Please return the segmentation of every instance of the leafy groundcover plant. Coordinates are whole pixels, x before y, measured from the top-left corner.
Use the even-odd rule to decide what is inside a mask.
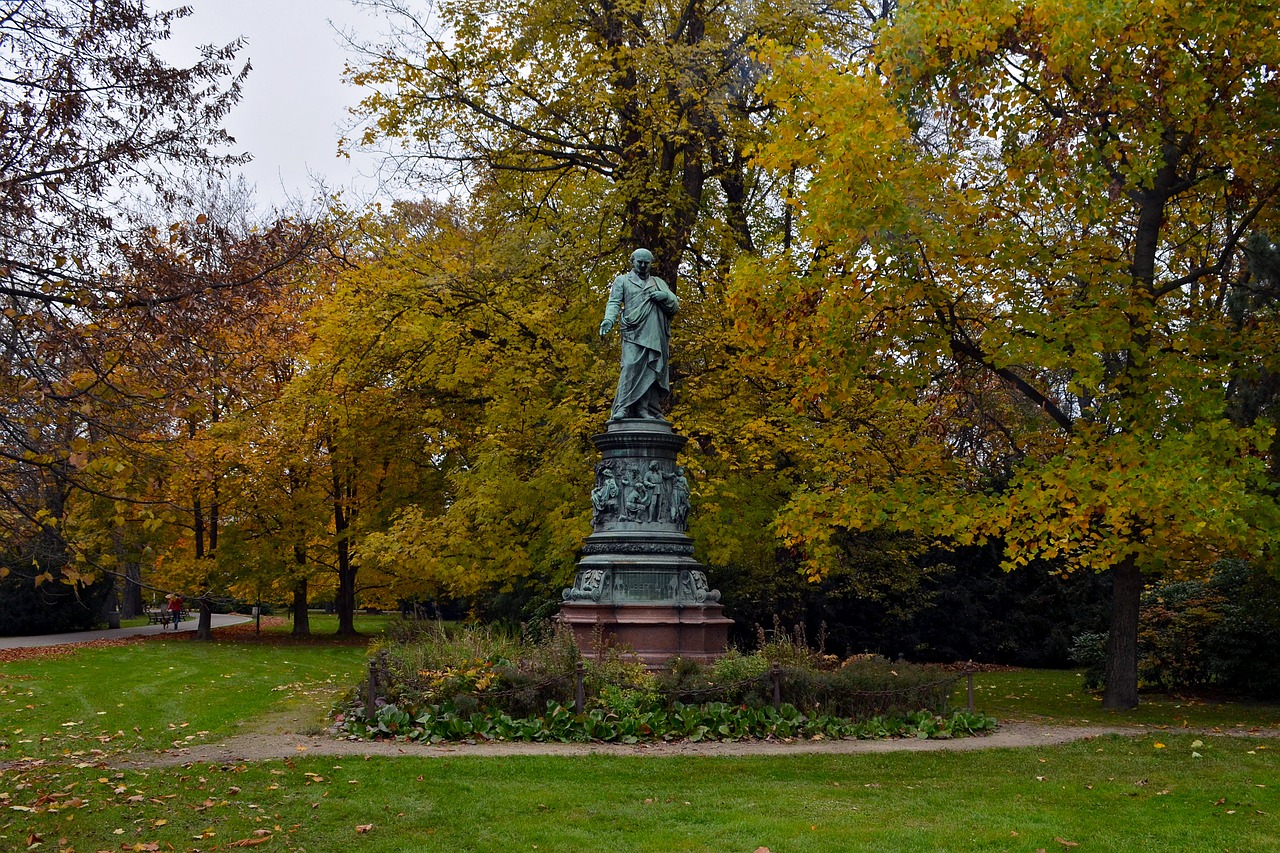
[[[949,738],[993,731],[997,721],[985,715],[950,710],[947,705],[957,674],[865,655],[843,660],[821,655],[786,637],[765,642],[755,654],[730,653],[710,664],[675,658],[655,672],[629,657],[624,649],[605,648],[593,659],[584,659],[567,631],[519,637],[491,628],[406,623],[389,631],[386,639],[370,652],[369,682],[354,689],[335,714],[336,729],[356,738],[397,737],[428,742],[471,740],[636,742],[659,740],[714,740],[820,738]]]

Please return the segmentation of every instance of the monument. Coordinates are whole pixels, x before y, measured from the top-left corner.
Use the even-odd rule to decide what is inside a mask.
[[[614,279],[600,332],[603,338],[618,324],[622,337],[621,367],[615,398],[605,432],[592,438],[601,455],[591,496],[593,532],[583,545],[573,587],[564,590],[560,621],[571,627],[580,648],[590,656],[600,640],[631,647],[647,665],[657,665],[675,656],[707,661],[725,651],[730,620],[722,615],[719,592],[710,588],[703,568],[693,557],[693,541],[687,534],[691,494],[685,470],[676,462],[688,439],[676,433],[661,414],[662,397],[669,393],[669,342],[671,321],[680,302],[662,279],[651,273],[652,253],[640,248],[631,256],[632,270]]]

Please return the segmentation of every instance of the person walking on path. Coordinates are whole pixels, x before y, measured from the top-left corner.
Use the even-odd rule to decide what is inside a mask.
[[[176,632],[180,623],[183,607],[183,600],[180,595],[174,594],[170,594],[166,597],[168,601],[167,606],[169,612],[170,620]]]

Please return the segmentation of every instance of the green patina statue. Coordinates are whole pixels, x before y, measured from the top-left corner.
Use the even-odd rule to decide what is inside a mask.
[[[615,278],[599,332],[602,337],[608,334],[620,319],[622,342],[621,366],[617,389],[610,419],[638,418],[661,419],[661,398],[669,392],[669,341],[671,317],[678,311],[678,299],[663,280],[649,272],[654,258],[649,250],[640,248],[631,255],[632,270]]]

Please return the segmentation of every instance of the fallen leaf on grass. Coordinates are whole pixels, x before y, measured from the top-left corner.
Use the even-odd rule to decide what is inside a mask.
[[[771,853],[768,847],[761,846],[756,849],[753,853]]]
[[[249,838],[231,842],[227,846],[233,848],[242,848],[256,846],[267,842],[271,840],[272,836],[268,834],[263,836],[255,838]]]
[[[356,825],[356,832],[361,834],[365,834],[371,832],[373,828],[373,824],[367,824],[363,825]]]
[[[1079,846],[1078,842],[1069,841],[1060,837],[1055,837],[1055,841],[1060,844],[1067,848],[1071,848]]]

